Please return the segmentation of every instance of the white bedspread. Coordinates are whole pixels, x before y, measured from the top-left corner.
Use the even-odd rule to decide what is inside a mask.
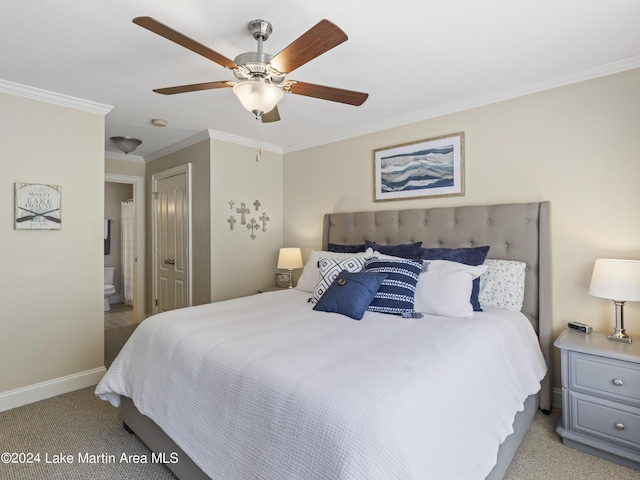
[[[499,445],[512,431],[511,424],[526,398],[539,390],[546,367],[531,325],[522,314],[489,308],[468,320],[428,316],[417,320],[367,312],[361,322],[333,313],[316,312],[306,300],[309,294],[292,289],[168,312],[146,319],[134,333],[95,390],[97,395],[118,407],[121,395],[131,397],[140,411],[155,421],[211,478],[223,480],[323,480],[484,479],[495,464]]]

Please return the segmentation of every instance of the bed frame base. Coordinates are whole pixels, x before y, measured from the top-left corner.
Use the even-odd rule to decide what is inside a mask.
[[[154,422],[148,417],[140,413],[130,398],[122,397],[121,412],[124,427],[129,433],[133,433],[155,453],[164,453],[167,459],[174,452],[178,454],[178,463],[165,464],[180,480],[211,480],[172,439]],[[514,431],[501,445],[498,452],[497,462],[493,469],[487,477],[487,480],[498,480],[502,479],[514,456],[536,413],[539,409],[539,395],[535,394],[528,397],[524,405],[524,410],[517,414],[513,425]]]
[[[165,466],[171,470],[180,480],[211,480],[171,438],[154,422],[148,417],[140,413],[130,398],[122,396],[121,415],[125,429],[133,433],[156,454],[164,453],[166,458],[171,458],[171,453],[177,453],[178,457],[178,463],[166,463]]]
[[[533,419],[539,408],[539,395],[535,394],[528,397],[524,405],[524,410],[517,413],[513,425],[514,431],[500,446],[496,464],[490,473],[486,478],[488,480],[498,480],[502,479],[512,460]]]

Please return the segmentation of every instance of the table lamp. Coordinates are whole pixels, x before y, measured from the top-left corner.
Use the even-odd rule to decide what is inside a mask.
[[[278,269],[284,269],[288,270],[289,276],[289,284],[288,288],[293,288],[293,275],[292,270],[294,269],[303,268],[303,263],[300,248],[281,248],[279,254],[277,266]]]
[[[640,261],[634,260],[602,259],[596,259],[588,294],[594,296],[614,300],[616,316],[614,332],[607,339],[620,342],[631,343],[631,337],[625,333],[623,315],[623,308],[626,301],[640,301]]]

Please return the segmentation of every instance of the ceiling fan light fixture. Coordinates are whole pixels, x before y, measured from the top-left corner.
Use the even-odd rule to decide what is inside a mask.
[[[232,89],[244,107],[258,118],[264,113],[270,112],[278,103],[282,99],[284,95],[283,91],[279,88],[270,83],[256,79],[238,82]]]
[[[136,138],[123,136],[115,136],[109,138],[116,146],[119,149],[126,154],[127,154],[135,150],[142,142],[142,141]]]

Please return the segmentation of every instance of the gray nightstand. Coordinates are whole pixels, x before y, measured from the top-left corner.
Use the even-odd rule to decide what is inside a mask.
[[[565,445],[640,471],[640,343],[627,344],[610,341],[605,334],[597,333],[584,334],[566,329],[554,343],[561,351],[563,413],[561,423],[556,430]]]

